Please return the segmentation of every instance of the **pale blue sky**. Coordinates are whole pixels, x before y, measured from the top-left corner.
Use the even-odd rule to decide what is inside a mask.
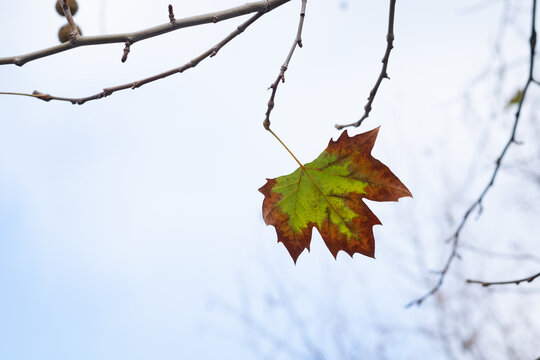
[[[292,172],[297,165],[262,127],[270,83],[274,80],[295,35],[300,2],[296,0],[265,16],[213,58],[184,74],[80,106],[16,97],[0,96],[0,359],[233,359],[287,358],[286,353],[276,351],[256,327],[246,325],[238,315],[248,313],[268,331],[283,339],[300,357],[306,357],[306,342],[286,314],[267,305],[286,290],[294,313],[306,321],[307,332],[326,352],[328,358],[341,358],[337,343],[361,358],[377,358],[383,344],[388,359],[409,359],[428,353],[431,359],[444,359],[441,344],[407,329],[438,329],[433,307],[405,310],[403,305],[426,290],[435,279],[416,267],[419,253],[428,269],[439,269],[448,249],[441,240],[449,234],[448,213],[457,218],[487,178],[500,143],[506,139],[509,112],[496,119],[498,128],[488,137],[491,92],[489,83],[473,95],[476,114],[465,111],[462,96],[472,78],[484,70],[491,58],[501,7],[499,3],[471,13],[462,11],[471,1],[440,2],[421,0],[401,0],[397,4],[395,48],[389,66],[390,81],[384,81],[365,128],[350,130],[353,134],[382,125],[374,155],[391,167],[416,197],[393,203],[369,204],[385,225],[375,227],[377,260],[340,253],[336,263],[316,233],[310,253],[303,253],[295,266],[271,227],[266,227],[261,218],[262,195],[257,191],[266,179]],[[305,163],[323,151],[331,137],[339,134],[332,125],[357,119],[379,70],[385,45],[387,1],[350,1],[345,12],[338,1],[308,2],[303,48],[297,51],[277,98],[272,127]],[[61,96],[83,96],[183,64],[228,34],[239,23],[239,19],[214,25],[190,28],[133,45],[127,64],[121,64],[122,44],[82,48],[17,67],[0,66],[0,91],[45,92]],[[50,1],[3,2],[1,6],[0,56],[9,56],[53,45],[62,22]],[[81,1],[76,20],[86,35],[132,31],[166,22],[168,1]],[[503,219],[513,225],[493,230],[502,221],[498,211],[488,212],[464,234],[474,238],[483,234],[526,237],[540,225],[510,212]],[[177,18],[239,5],[234,1],[205,0],[174,3]],[[527,58],[526,25],[510,31],[505,46],[508,60]],[[501,97],[512,94],[523,81],[525,66],[511,70]],[[470,259],[467,275],[499,275],[505,268],[487,272],[481,260]],[[493,209],[503,209],[501,202],[520,208],[503,194],[488,199]],[[518,303],[517,299],[497,298],[494,306]],[[448,285],[462,288],[460,271]],[[501,186],[515,186],[513,178],[501,177]],[[538,214],[538,203],[531,200],[529,214]],[[517,186],[527,193],[527,182]]]

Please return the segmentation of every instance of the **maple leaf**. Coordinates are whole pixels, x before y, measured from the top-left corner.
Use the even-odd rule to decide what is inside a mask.
[[[412,196],[410,192],[400,180],[391,172],[389,168],[371,155],[379,128],[369,131],[350,138],[345,130],[337,141],[330,140],[329,145],[317,159],[300,167],[291,174],[273,179],[267,179],[267,183],[258,190],[265,195],[262,212],[265,223],[275,227],[279,242],[283,243],[295,262],[304,249],[309,249],[313,227],[317,228],[334,258],[341,249],[351,256],[356,252],[374,258],[374,243],[373,226],[381,223],[364,202],[363,198],[376,201],[397,201],[400,197]]]

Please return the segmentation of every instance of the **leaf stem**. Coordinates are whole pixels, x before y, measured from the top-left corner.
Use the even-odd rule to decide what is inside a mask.
[[[266,130],[269,131],[281,144],[294,159],[304,171],[306,170],[304,166],[292,152],[278,136],[269,128]]]

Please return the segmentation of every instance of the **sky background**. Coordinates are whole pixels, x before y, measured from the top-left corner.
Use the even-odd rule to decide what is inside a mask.
[[[80,106],[11,96],[0,96],[0,359],[203,359],[318,358],[367,358],[414,359],[425,353],[432,359],[448,359],[443,339],[454,330],[480,329],[488,350],[484,358],[511,358],[496,340],[520,343],[518,358],[539,356],[538,310],[538,284],[527,285],[528,293],[470,288],[463,284],[464,278],[516,278],[538,272],[538,244],[540,200],[537,182],[520,170],[538,165],[536,89],[532,87],[519,135],[525,146],[514,147],[492,193],[486,199],[483,214],[464,229],[464,244],[500,252],[530,254],[530,260],[519,262],[479,257],[468,251],[447,280],[446,298],[431,299],[421,308],[404,309],[405,304],[427,291],[437,279],[429,271],[440,269],[450,249],[444,241],[487,181],[513,120],[506,103],[527,78],[529,1],[494,2],[402,0],[397,5],[394,48],[389,64],[390,81],[384,80],[368,120],[351,135],[382,126],[373,153],[403,181],[415,196],[395,203],[368,203],[384,225],[374,227],[377,260],[340,253],[335,261],[315,231],[310,253],[304,252],[295,264],[261,216],[262,196],[257,190],[266,180],[295,171],[295,162],[262,126],[269,91],[296,33],[300,2],[295,0],[264,16],[212,58],[179,75]],[[339,133],[333,124],[356,121],[378,74],[386,43],[387,1],[309,1],[301,50],[297,50],[279,91],[272,117],[273,129],[304,163],[313,160]],[[0,66],[0,91],[31,92],[35,90],[60,96],[87,96],[107,87],[138,79],[184,64],[223,38],[244,20],[235,19],[216,24],[185,29],[134,44],[126,64],[121,63],[123,44],[80,48],[19,66]],[[57,44],[57,31],[64,21],[54,10],[54,1],[2,2],[0,28],[1,57],[21,54]],[[75,20],[86,36],[134,31],[167,22],[167,1],[80,1]],[[174,4],[176,19],[240,5],[232,0],[198,0]],[[503,8],[509,4],[507,32],[499,33]],[[498,65],[512,63],[498,79]],[[481,327],[487,317],[501,326]]]

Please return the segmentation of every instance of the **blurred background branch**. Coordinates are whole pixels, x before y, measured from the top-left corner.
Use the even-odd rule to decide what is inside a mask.
[[[533,281],[537,278],[540,277],[540,273],[538,273],[524,278],[513,280],[488,282],[484,281],[467,279],[466,282],[472,284],[479,284],[483,286],[484,287],[486,287],[494,285],[504,285],[513,284],[518,285],[523,282],[529,282],[529,283]]]
[[[527,77],[519,96],[517,100],[517,109],[514,116],[514,121],[511,129],[509,138],[495,162],[495,166],[488,184],[484,187],[479,196],[465,212],[462,217],[460,222],[450,240],[451,250],[449,255],[443,268],[439,273],[439,278],[435,286],[425,294],[419,298],[410,302],[407,307],[414,305],[420,305],[428,298],[437,292],[441,287],[453,261],[458,257],[458,250],[461,231],[468,221],[471,214],[476,210],[481,214],[483,209],[483,202],[484,198],[493,185],[501,167],[502,162],[508,150],[512,144],[518,144],[516,137],[516,133],[527,93],[531,84],[535,83],[534,74],[534,70],[536,51],[536,41],[537,37],[536,28],[536,18],[537,0],[532,0],[531,11],[531,19],[529,43],[529,65]]]

